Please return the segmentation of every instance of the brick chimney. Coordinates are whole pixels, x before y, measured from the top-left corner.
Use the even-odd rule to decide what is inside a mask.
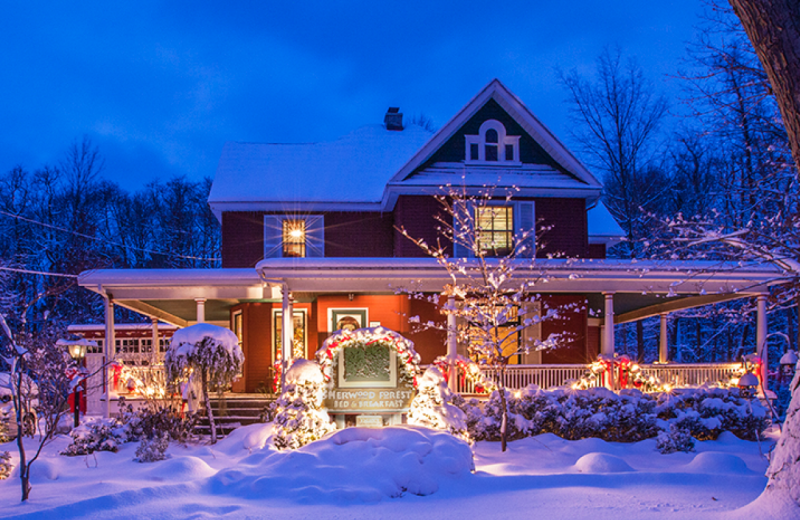
[[[390,107],[387,112],[384,118],[384,123],[387,130],[394,131],[403,131],[403,121],[402,123],[403,114],[399,112],[399,107]]]

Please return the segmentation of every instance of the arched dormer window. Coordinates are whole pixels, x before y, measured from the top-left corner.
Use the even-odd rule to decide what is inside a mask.
[[[480,126],[478,135],[465,135],[465,162],[472,163],[506,163],[519,164],[519,142],[520,136],[512,136],[506,135],[506,130],[503,124],[496,120],[491,119],[486,121]]]

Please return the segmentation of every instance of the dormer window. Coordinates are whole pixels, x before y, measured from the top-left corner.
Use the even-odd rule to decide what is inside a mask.
[[[510,136],[506,134],[506,130],[503,124],[496,120],[491,119],[484,122],[480,127],[478,135],[465,135],[466,148],[465,152],[466,162],[471,163],[508,163],[519,164],[519,142],[520,136]]]

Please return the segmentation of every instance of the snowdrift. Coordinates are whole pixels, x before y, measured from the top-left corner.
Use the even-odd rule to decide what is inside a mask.
[[[415,427],[395,427],[381,429],[351,428],[340,431],[295,451],[281,452],[268,447],[241,460],[236,467],[221,471],[209,480],[210,491],[215,494],[229,494],[245,498],[261,499],[268,497],[287,499],[304,503],[375,502],[408,494],[424,496],[437,492],[444,483],[456,479],[469,478],[474,468],[471,449],[466,443],[446,433]]]

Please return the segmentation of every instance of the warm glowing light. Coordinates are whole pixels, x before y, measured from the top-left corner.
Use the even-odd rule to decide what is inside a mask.
[[[304,234],[302,230],[298,229],[294,229],[289,232],[290,237],[297,239],[302,238]]]

